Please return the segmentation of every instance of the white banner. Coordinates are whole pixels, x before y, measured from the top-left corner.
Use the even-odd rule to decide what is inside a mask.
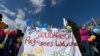
[[[23,45],[24,47],[23,52],[21,56],[82,56],[77,44],[77,43],[73,34],[72,31],[71,31],[64,29],[58,29],[54,28],[48,29],[42,28],[30,29],[30,27],[28,27],[25,34],[23,38]]]

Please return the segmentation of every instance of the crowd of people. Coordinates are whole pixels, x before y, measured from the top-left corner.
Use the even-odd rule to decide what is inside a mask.
[[[21,33],[23,32],[19,29],[13,30],[9,30],[8,27],[9,27],[6,23],[2,22],[2,14],[0,14],[0,56],[17,56],[20,46],[22,42],[22,38],[24,34],[25,33]],[[97,33],[93,32],[93,27],[88,27],[88,30],[85,25],[82,25],[79,30],[81,41],[81,42],[85,49],[86,55],[84,56],[100,56],[100,52],[99,54],[100,50],[100,44],[99,46],[100,40],[100,34],[95,34]],[[70,26],[66,27],[63,28],[68,29],[69,27],[69,30],[72,30]],[[51,24],[47,27],[52,28],[52,25]],[[94,38],[90,39],[92,35],[92,37]],[[97,49],[98,50],[95,49],[96,47]]]
[[[0,14],[0,56],[17,56],[21,43],[23,34],[21,30],[20,29],[12,30],[8,29],[8,27],[9,27],[6,23],[2,22],[2,14]]]
[[[100,46],[99,44],[100,42],[100,35],[93,32],[93,26],[89,27],[88,26],[88,30],[85,25],[83,25],[80,27],[79,34],[80,32],[81,41],[83,45],[85,48],[86,52],[86,56],[100,56],[100,52],[99,54],[100,50]]]

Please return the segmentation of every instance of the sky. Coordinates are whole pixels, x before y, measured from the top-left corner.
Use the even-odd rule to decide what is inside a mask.
[[[61,19],[65,18],[67,19],[69,18],[75,22],[79,25],[84,24],[90,20],[92,19],[90,18],[99,18],[100,16],[100,0],[0,0],[0,13],[4,14],[3,15],[3,21],[7,23],[10,27],[11,29],[14,28],[19,28],[19,25],[21,25],[20,28],[23,29],[24,29],[25,26],[26,28],[26,24],[25,20],[28,19],[32,19],[34,23],[41,24],[47,23],[55,25],[53,26],[56,27],[61,28],[63,25],[63,20]]]

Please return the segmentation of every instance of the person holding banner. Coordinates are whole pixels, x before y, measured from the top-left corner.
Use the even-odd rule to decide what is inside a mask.
[[[88,38],[89,38],[87,29],[86,29],[85,25],[82,25],[79,31],[81,39],[81,41],[84,46],[86,50],[86,56],[90,56],[91,54],[89,48]]]
[[[94,52],[93,48],[95,45],[95,41],[96,37],[94,32],[93,31],[93,27],[92,26],[88,28],[88,30],[89,38],[87,39],[91,38],[93,40],[89,42],[89,47],[91,48],[89,48],[91,55],[91,56],[95,56],[95,52]]]
[[[14,41],[16,45],[16,55],[17,55],[22,41],[23,34],[21,30],[19,29],[15,30],[18,32],[16,33]]]
[[[53,28],[53,26],[54,25],[50,24],[49,23],[48,28]]]

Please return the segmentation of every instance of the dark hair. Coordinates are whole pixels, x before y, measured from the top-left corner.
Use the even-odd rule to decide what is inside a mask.
[[[1,13],[0,15],[0,21],[2,21],[2,17],[3,17]]]
[[[84,25],[86,27],[84,24],[82,26],[81,24],[79,28],[82,28]]]
[[[6,25],[6,28],[8,28],[8,25]]]
[[[17,36],[23,36],[22,30],[18,29],[17,30]]]

